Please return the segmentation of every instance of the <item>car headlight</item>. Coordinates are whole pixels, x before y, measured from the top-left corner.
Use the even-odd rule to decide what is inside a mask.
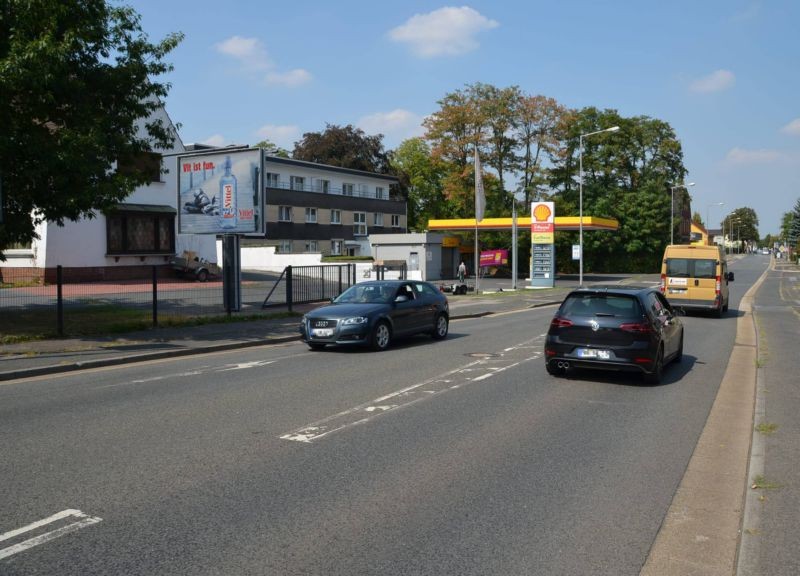
[[[342,325],[346,326],[347,325],[358,325],[363,324],[369,322],[367,317],[360,316],[358,317],[352,317],[346,318],[342,320]]]

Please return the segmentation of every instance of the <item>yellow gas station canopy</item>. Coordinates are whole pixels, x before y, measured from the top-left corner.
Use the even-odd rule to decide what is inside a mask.
[[[429,219],[428,231],[476,230],[476,219]],[[599,230],[615,231],[620,227],[617,219],[583,216],[583,227],[584,231]],[[483,218],[477,225],[478,230],[510,230],[512,226],[512,217],[504,218]],[[581,217],[561,217],[555,216],[555,231],[579,230]],[[517,217],[517,228],[529,228],[531,224],[531,216]]]

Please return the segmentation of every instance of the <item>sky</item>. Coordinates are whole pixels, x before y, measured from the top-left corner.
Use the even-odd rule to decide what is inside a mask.
[[[369,135],[383,133],[385,150],[395,149],[405,138],[423,135],[422,119],[439,109],[437,102],[447,94],[479,81],[501,88],[517,86],[527,95],[545,95],[568,107],[614,109],[625,117],[646,116],[670,123],[682,144],[693,209],[715,229],[726,215],[738,208],[751,207],[758,215],[760,236],[779,233],[782,215],[792,210],[800,194],[800,2],[796,0],[628,0],[495,0],[447,3],[407,0],[402,2],[293,0],[229,0],[217,3],[193,0],[123,0],[141,15],[143,29],[153,42],[180,31],[186,38],[167,58],[175,70],[162,79],[172,84],[165,106],[184,143],[251,144],[267,139],[289,151],[305,132],[323,132],[327,124],[356,126]]]

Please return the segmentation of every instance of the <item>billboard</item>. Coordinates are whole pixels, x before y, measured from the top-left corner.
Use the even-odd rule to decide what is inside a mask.
[[[508,264],[508,250],[504,249],[499,249],[495,250],[481,251],[480,254],[479,263],[480,267],[488,267],[506,265]]]
[[[555,211],[553,202],[533,202],[531,205],[531,224],[532,244],[554,244],[554,225]]]
[[[260,199],[262,167],[262,149],[250,149],[212,152],[206,154],[178,157],[178,190],[179,234],[241,234],[264,233]]]

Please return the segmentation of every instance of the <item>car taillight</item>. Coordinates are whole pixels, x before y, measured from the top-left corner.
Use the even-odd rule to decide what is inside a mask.
[[[552,321],[550,326],[554,328],[562,328],[572,326],[573,322],[567,319],[562,318],[558,317],[554,317]]]
[[[715,293],[718,297],[721,293],[721,280],[720,276],[716,276]]]
[[[660,283],[660,289],[661,293],[665,294],[666,292],[666,275],[662,273]]]
[[[620,329],[626,331],[636,333],[648,333],[652,331],[652,330],[649,324],[645,322],[641,322],[639,323],[624,323],[619,326]]]

